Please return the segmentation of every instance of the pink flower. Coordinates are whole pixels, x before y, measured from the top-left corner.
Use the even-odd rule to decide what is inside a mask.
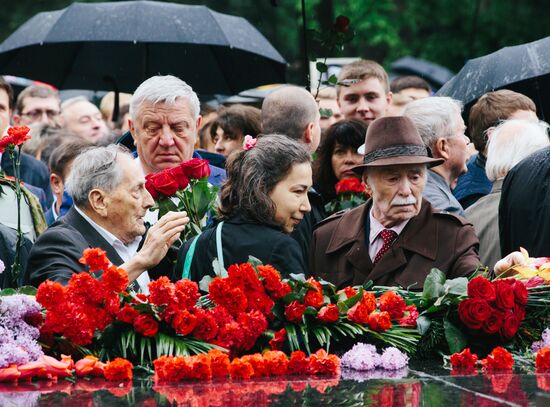
[[[257,141],[258,140],[249,135],[246,135],[244,138],[243,149],[247,151],[253,148],[255,145]]]

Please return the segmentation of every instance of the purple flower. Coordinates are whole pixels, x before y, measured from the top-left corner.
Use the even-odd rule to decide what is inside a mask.
[[[361,371],[375,369],[379,364],[380,357],[376,350],[376,347],[372,345],[363,343],[358,343],[353,346],[353,348],[344,354],[341,358],[341,364],[342,368],[347,368]]]
[[[531,346],[532,351],[536,353],[537,352],[541,349],[546,347],[550,347],[550,328],[547,328],[543,331],[541,340],[533,342],[532,347]]]
[[[380,379],[401,379],[407,376],[408,372],[408,368],[404,368],[396,370],[386,370],[378,368],[373,370],[365,371],[360,371],[347,369],[343,369],[341,374],[342,379],[347,380],[353,380],[358,382],[362,382],[367,380]]]
[[[395,347],[390,347],[385,349],[380,358],[380,362],[379,366],[387,370],[395,370],[403,368],[408,366],[408,356]]]
[[[0,261],[0,274],[2,274],[3,273],[5,269],[5,265],[3,261],[1,259]]]

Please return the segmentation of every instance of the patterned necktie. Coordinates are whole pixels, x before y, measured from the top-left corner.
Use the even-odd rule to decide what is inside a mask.
[[[381,237],[383,241],[383,245],[376,255],[374,260],[374,264],[375,264],[383,257],[386,252],[390,249],[391,245],[397,237],[398,236],[396,232],[390,229],[383,229],[385,230],[381,231],[379,236]]]

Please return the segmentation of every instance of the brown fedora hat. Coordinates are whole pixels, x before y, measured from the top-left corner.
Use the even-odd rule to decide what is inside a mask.
[[[361,174],[365,167],[373,167],[393,165],[416,164],[425,164],[429,167],[437,166],[443,163],[445,159],[435,159],[430,156],[429,150],[424,144],[413,122],[408,117],[398,116],[396,117],[385,117],[377,119],[370,124],[367,130],[364,148],[364,164],[352,168],[355,172]]]

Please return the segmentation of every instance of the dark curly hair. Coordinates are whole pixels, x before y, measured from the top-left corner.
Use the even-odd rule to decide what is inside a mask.
[[[252,149],[240,151],[229,156],[226,166],[227,178],[221,189],[220,198],[220,204],[218,208],[218,217],[223,220],[232,216],[238,212],[242,214],[247,218],[262,224],[266,224],[281,227],[274,219],[276,208],[269,195],[276,185],[288,175],[293,165],[311,162],[309,153],[302,144],[283,135],[261,135]]]
[[[327,129],[323,143],[318,151],[318,155],[313,168],[315,187],[317,191],[323,196],[324,200],[328,202],[336,197],[336,193],[334,187],[338,181],[332,167],[332,156],[336,143],[356,150],[365,142],[365,135],[367,130],[367,126],[363,121],[355,119],[349,119],[337,122]]]

